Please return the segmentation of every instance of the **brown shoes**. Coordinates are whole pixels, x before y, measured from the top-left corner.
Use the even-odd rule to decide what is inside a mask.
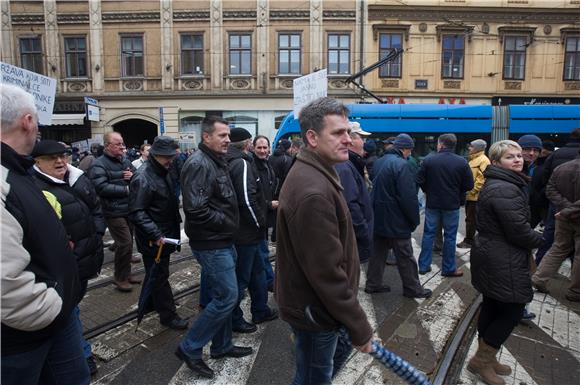
[[[140,284],[142,281],[142,279],[135,276],[131,276],[128,278],[128,282],[131,284]]]
[[[113,282],[116,287],[117,290],[123,292],[130,292],[132,291],[132,287],[131,283],[127,280],[123,281],[116,281],[116,280]]]
[[[448,273],[442,273],[440,274],[444,277],[460,277],[464,274],[462,270],[458,269],[455,270],[455,271]]]

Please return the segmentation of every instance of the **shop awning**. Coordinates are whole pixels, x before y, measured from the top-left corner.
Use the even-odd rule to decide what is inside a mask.
[[[84,113],[80,114],[52,114],[52,121],[51,126],[58,125],[84,125],[84,119],[86,115]]]

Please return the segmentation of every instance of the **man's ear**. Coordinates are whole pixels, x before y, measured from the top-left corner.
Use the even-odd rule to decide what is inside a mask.
[[[312,148],[316,148],[317,146],[317,140],[318,136],[316,132],[314,130],[310,129],[306,131],[306,139],[308,143],[308,146]]]

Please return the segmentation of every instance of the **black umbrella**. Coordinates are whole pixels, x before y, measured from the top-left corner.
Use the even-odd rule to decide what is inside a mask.
[[[153,289],[154,289],[157,272],[158,268],[159,270],[158,264],[160,263],[163,246],[163,242],[159,246],[155,259],[155,262],[152,266],[147,273],[147,277],[142,287],[138,303],[137,316],[137,322],[136,331],[138,327],[145,314],[152,310],[151,306],[148,306],[150,301]]]
[[[409,363],[396,354],[388,350],[378,341],[372,341],[372,350],[369,354],[378,360],[386,367],[391,370],[401,378],[411,385],[432,385],[428,378],[421,372],[415,368]],[[307,321],[316,326],[320,326],[316,319],[323,321],[325,320],[331,324],[336,323],[336,322],[325,309],[321,309],[317,307],[307,306],[305,310],[305,317]],[[349,339],[346,340],[350,343]]]

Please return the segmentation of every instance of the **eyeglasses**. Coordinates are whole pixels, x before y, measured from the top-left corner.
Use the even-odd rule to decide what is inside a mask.
[[[119,147],[125,147],[127,146],[123,143],[109,143],[109,145],[111,145]]]

